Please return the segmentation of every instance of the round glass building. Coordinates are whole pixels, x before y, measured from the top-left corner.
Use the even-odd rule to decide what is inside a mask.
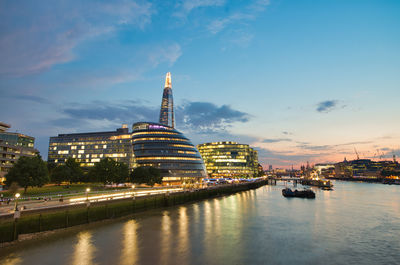
[[[172,127],[161,124],[148,122],[139,122],[133,124],[132,141],[135,167],[144,166],[152,166],[160,169],[163,177],[163,182],[173,185],[185,182],[190,183],[200,182],[202,178],[207,176],[202,158],[193,144],[181,133]]]

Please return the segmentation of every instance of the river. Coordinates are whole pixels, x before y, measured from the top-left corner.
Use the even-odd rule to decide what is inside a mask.
[[[155,210],[137,214],[131,218],[70,230],[42,239],[19,243],[17,245],[0,249],[0,265],[35,264],[155,264],[400,264],[400,186],[393,186],[378,184],[342,182],[335,181],[334,191],[324,191],[316,189],[316,199],[282,198],[281,191],[284,185],[264,186],[258,189],[180,206]]]

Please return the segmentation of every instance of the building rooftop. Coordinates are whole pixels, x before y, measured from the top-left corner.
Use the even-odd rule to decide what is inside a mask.
[[[11,126],[11,125],[1,122],[0,123],[0,132],[3,132],[12,127]]]

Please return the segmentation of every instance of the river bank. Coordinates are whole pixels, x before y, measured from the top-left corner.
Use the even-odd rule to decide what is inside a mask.
[[[109,219],[113,219],[133,214],[141,211],[172,206],[194,201],[197,201],[217,196],[235,193],[241,191],[257,188],[268,183],[263,181],[211,187],[206,189],[190,190],[168,194],[156,195],[151,195],[143,197],[113,200],[92,203],[89,205],[81,204],[31,211],[21,212],[21,216],[17,219],[13,219],[13,214],[3,217],[0,221],[0,244],[4,245],[7,242],[29,239],[29,236],[20,237],[20,235],[30,235],[35,234],[39,235],[44,232],[72,227]]]

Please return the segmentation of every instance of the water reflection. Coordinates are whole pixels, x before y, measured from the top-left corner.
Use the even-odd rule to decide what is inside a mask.
[[[134,221],[125,219],[114,223],[92,228],[82,228],[86,232],[57,237],[51,241],[44,239],[37,243],[17,245],[0,252],[0,265],[51,264],[161,264],[308,264],[397,264],[400,259],[400,213],[399,186],[385,186],[376,184],[344,183],[336,183],[334,192],[317,190],[316,200],[296,198],[289,199],[282,196],[281,191],[284,185],[270,186],[253,191],[243,192],[224,198],[210,199],[187,205],[137,214]]]
[[[215,236],[219,236],[221,233],[221,214],[220,203],[220,199],[217,198],[213,200],[213,209],[214,215],[213,213],[214,219],[213,225],[214,227],[214,232]]]
[[[169,264],[171,249],[171,241],[173,241],[171,237],[171,218],[168,211],[164,211],[163,214],[161,222],[161,249],[160,251],[161,259],[165,264]]]
[[[17,256],[16,258],[13,254],[12,256],[8,257],[3,261],[2,262],[1,264],[4,265],[17,265],[22,263],[22,259],[19,257]]]
[[[122,249],[121,264],[126,265],[130,264],[134,264],[137,262],[138,258],[138,254],[137,233],[138,223],[134,220],[130,220],[124,225],[123,230],[124,237]]]
[[[186,264],[188,264],[188,257],[190,254],[190,249],[189,242],[188,240],[190,236],[189,234],[188,223],[187,208],[185,207],[180,207],[179,212],[179,242],[178,248],[180,252],[185,253],[180,257],[182,258],[181,263]]]
[[[78,241],[75,247],[73,255],[73,263],[71,264],[78,265],[86,265],[93,264],[94,253],[96,249],[93,244],[92,241],[92,233],[88,231],[83,232],[79,233],[78,237]]]

